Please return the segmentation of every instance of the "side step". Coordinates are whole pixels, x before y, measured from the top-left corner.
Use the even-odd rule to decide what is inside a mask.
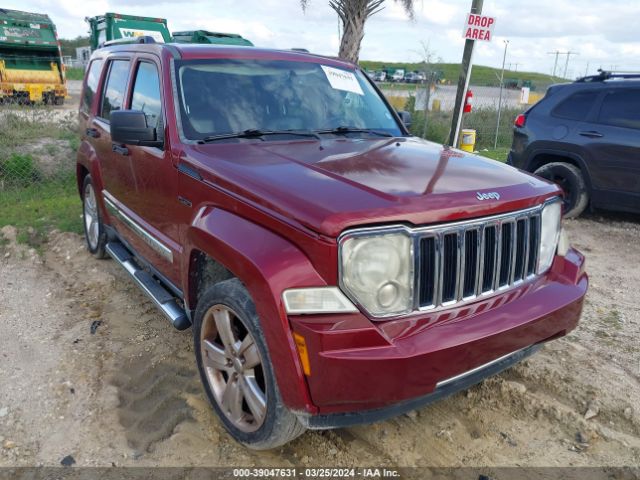
[[[130,276],[165,315],[176,329],[183,330],[189,328],[191,324],[184,309],[178,304],[175,297],[154,279],[154,277],[140,267],[133,256],[120,242],[113,241],[107,243],[106,248],[107,253],[117,262],[121,265]]]

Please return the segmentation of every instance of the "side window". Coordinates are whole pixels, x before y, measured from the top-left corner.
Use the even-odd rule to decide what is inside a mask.
[[[89,112],[98,87],[100,76],[103,64],[103,59],[97,59],[92,61],[88,70],[85,88],[83,94],[81,105],[81,110],[85,112]]]
[[[587,116],[600,93],[596,91],[587,91],[574,94],[560,103],[552,112],[552,116],[574,120],[584,120]]]
[[[138,67],[134,85],[130,109],[142,111],[146,114],[148,126],[157,126],[161,113],[161,101],[159,77],[156,65],[148,62],[141,62]]]
[[[110,66],[108,76],[103,93],[102,103],[99,117],[109,121],[110,113],[113,111],[122,109],[124,101],[125,92],[129,71],[129,60],[115,60],[110,62]]]
[[[604,99],[598,116],[597,123],[627,128],[640,129],[640,90],[627,89],[611,92],[606,95]]]

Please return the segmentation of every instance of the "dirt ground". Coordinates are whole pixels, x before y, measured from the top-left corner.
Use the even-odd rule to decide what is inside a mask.
[[[529,360],[463,393],[390,421],[347,429],[307,433],[287,446],[268,452],[251,452],[231,440],[213,414],[201,389],[196,371],[190,332],[175,331],[113,261],[98,261],[86,253],[81,236],[53,232],[41,254],[15,242],[15,230],[5,226],[0,244],[0,466],[57,465],[70,454],[78,466],[434,466],[640,466],[640,301],[640,217],[605,214],[566,222],[573,243],[587,255],[591,284],[580,326],[567,337],[553,342]]]

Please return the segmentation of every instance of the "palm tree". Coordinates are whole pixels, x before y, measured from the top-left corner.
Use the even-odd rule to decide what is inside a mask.
[[[329,5],[338,15],[342,25],[342,35],[339,53],[339,57],[354,63],[358,61],[361,43],[364,36],[364,29],[365,23],[368,18],[382,10],[385,0],[330,0]],[[410,19],[414,18],[413,0],[395,0],[396,2],[401,3]],[[300,0],[303,11],[306,10],[310,0]]]

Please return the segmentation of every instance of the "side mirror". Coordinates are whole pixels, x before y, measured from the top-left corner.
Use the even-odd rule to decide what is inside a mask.
[[[409,112],[405,111],[397,111],[398,115],[405,126],[408,130],[410,128],[412,123],[411,119],[411,115]]]
[[[156,128],[147,126],[147,118],[144,112],[132,110],[117,110],[110,113],[110,129],[112,141],[119,144],[158,147],[162,147],[163,142],[158,139]]]

